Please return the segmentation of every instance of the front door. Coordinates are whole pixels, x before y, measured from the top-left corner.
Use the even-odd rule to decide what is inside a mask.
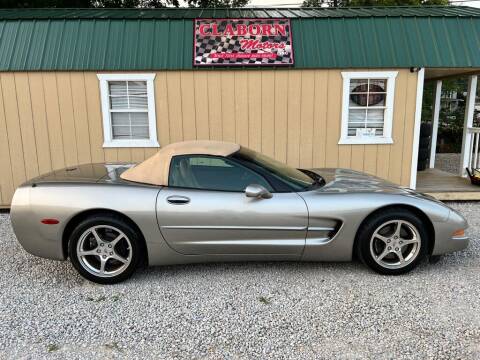
[[[295,193],[274,193],[271,199],[248,198],[243,191],[248,184],[258,184],[273,190],[263,177],[251,170],[227,158],[193,155],[173,158],[170,170],[169,184],[173,186],[163,188],[158,194],[157,203],[157,217],[161,232],[168,244],[177,251],[183,254],[227,254],[250,255],[262,254],[277,255],[301,255],[304,248],[308,221],[308,213],[305,203],[301,197]]]

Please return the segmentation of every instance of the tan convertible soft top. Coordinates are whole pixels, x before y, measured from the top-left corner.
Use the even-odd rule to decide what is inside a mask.
[[[165,146],[154,155],[135,166],[122,173],[121,178],[131,181],[155,185],[168,185],[170,163],[173,156],[180,155],[196,154],[203,155],[226,156],[233,154],[240,149],[240,145],[233,143],[217,141],[200,140],[202,141],[188,141],[175,143]]]

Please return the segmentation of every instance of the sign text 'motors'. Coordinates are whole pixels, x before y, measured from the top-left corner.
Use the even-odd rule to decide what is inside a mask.
[[[290,65],[294,63],[290,21],[286,19],[195,19],[194,55],[193,66],[229,66],[235,65],[244,66],[251,65],[258,66],[267,66]]]

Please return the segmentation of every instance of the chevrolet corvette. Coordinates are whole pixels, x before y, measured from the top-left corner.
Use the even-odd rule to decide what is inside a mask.
[[[153,156],[138,164],[86,164],[55,171],[28,181],[16,190],[11,207],[11,220],[17,239],[26,251],[37,256],[57,260],[69,259],[79,274],[91,281],[104,284],[120,282],[130,277],[140,264],[157,265],[222,261],[349,261],[356,258],[378,273],[389,275],[403,274],[415,268],[422,259],[464,249],[469,241],[465,234],[467,222],[461,215],[435,199],[370,175],[348,169],[296,169],[237,144],[215,141],[189,141],[166,146]]]

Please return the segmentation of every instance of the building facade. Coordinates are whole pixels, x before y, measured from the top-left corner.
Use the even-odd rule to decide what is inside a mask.
[[[402,185],[414,187],[423,82],[445,70],[464,73],[476,72],[480,66],[480,10],[460,7],[287,10],[281,9],[203,10],[199,9],[119,10],[0,10],[0,182],[0,206],[8,207],[16,187],[26,180],[53,170],[85,163],[108,162],[139,162],[155,153],[161,146],[182,140],[207,139],[237,142],[294,166],[303,168],[336,167],[349,168],[370,173]],[[195,56],[206,58],[198,44],[197,19],[221,19],[225,21],[289,19],[291,37],[286,42],[292,57],[282,61],[293,63],[217,64],[195,64]],[[264,28],[263,41],[276,36],[269,27]],[[228,54],[236,51],[222,48]]]

